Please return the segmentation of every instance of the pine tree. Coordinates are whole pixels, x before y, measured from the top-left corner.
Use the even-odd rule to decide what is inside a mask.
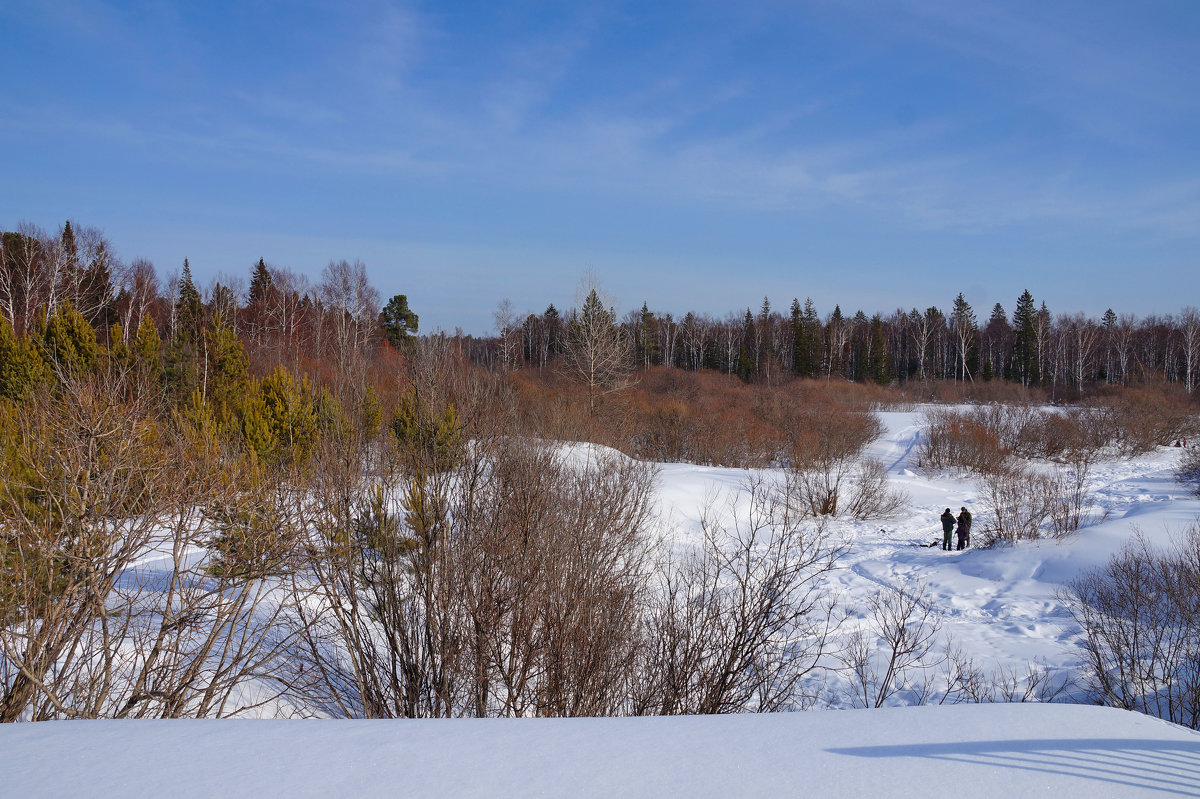
[[[135,335],[131,354],[135,369],[139,377],[156,384],[162,381],[163,375],[162,342],[155,325],[149,314],[145,314],[142,318]]]
[[[383,329],[386,339],[395,347],[399,347],[410,342],[417,332],[419,322],[418,317],[409,307],[406,295],[400,294],[392,297],[380,314],[380,324]]]
[[[21,401],[30,390],[46,379],[46,369],[45,364],[37,348],[27,335],[17,338],[11,325],[6,317],[0,314],[0,397],[16,402]]]
[[[57,307],[52,315],[48,317],[43,312],[37,324],[38,337],[37,342],[43,360],[61,374],[78,374],[92,369],[99,358],[101,351],[93,328],[74,307],[69,300]]]
[[[244,397],[248,383],[248,360],[241,342],[219,313],[214,318],[212,327],[203,330],[203,343],[204,347],[202,388],[205,400],[210,405],[217,420],[225,425],[231,420],[233,411]]]
[[[415,390],[409,390],[400,396],[399,401],[392,414],[390,428],[409,474],[426,476],[449,470],[461,459],[463,443],[462,428],[453,405],[448,405],[440,410],[433,408],[419,397]]]
[[[248,396],[241,409],[241,423],[243,438],[248,448],[254,451],[261,462],[275,466],[295,466],[303,464],[311,456],[320,435],[313,388],[307,379],[297,381],[284,367],[278,367],[272,374],[251,384]]]

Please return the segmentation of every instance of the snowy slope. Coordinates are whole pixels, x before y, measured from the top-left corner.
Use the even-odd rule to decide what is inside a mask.
[[[794,796],[817,797],[971,797],[975,799],[1047,796],[1057,799],[1200,794],[1200,734],[1158,720],[1114,709],[1061,705],[985,705],[760,715],[624,719],[399,721],[236,721],[54,722],[5,726],[0,732],[0,796],[15,797],[105,796],[142,797],[280,796],[285,797],[664,797]]]

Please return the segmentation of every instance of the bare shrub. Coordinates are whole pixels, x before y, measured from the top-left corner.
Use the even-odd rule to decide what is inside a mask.
[[[1049,504],[1049,532],[1052,537],[1061,538],[1071,535],[1090,522],[1087,483],[1091,462],[1085,453],[1081,453],[1070,465],[1059,470],[1053,478],[1053,489]]]
[[[932,472],[950,468],[963,468],[984,475],[1004,471],[1011,453],[1003,444],[999,435],[980,420],[965,412],[946,409],[929,409],[924,412],[925,426],[918,450],[919,463],[924,470]]]
[[[925,585],[919,582],[907,590],[890,587],[871,595],[868,600],[869,613],[867,626],[850,635],[840,656],[851,677],[853,704],[858,707],[879,708],[900,691],[914,691],[920,704],[928,694],[930,672],[945,661],[944,657],[933,654],[941,622],[929,601]]]
[[[1127,388],[1113,395],[1106,403],[1113,415],[1113,423],[1117,431],[1117,444],[1127,455],[1137,455],[1152,451],[1156,446],[1169,445],[1181,438],[1193,438],[1200,432],[1200,419],[1190,405],[1186,394],[1165,389],[1139,388]]]
[[[1193,524],[1173,547],[1164,551],[1153,548],[1140,533],[1104,567],[1084,574],[1066,586],[1062,593],[1085,636],[1081,645],[1086,667],[1086,686],[1097,703],[1142,712],[1196,729],[1200,727],[1200,643],[1200,615],[1195,598],[1200,594],[1200,527]]]
[[[1176,473],[1177,479],[1180,483],[1191,486],[1193,491],[1200,494],[1200,446],[1190,446],[1183,449],[1179,466]]]
[[[315,521],[321,537],[310,553],[310,568],[323,599],[317,610],[304,610],[309,661],[322,677],[326,709],[338,715],[378,717],[601,715],[618,713],[627,696],[633,658],[639,649],[647,572],[649,505],[654,469],[630,460],[594,454],[581,460],[558,447],[526,439],[499,437],[490,442],[475,442],[451,471],[384,474],[367,483],[355,470],[342,470],[335,456],[318,488],[320,511]]]
[[[1091,522],[1087,486],[1090,463],[1087,459],[1079,459],[1069,466],[1061,467],[1048,474],[1021,467],[1013,467],[985,477],[982,482],[986,522],[981,526],[980,546],[987,547],[1003,542],[1008,543],[1045,537],[1062,538],[1073,534]]]
[[[0,486],[0,653],[7,666],[0,695],[0,720],[94,717],[104,704],[104,687],[91,684],[93,657],[109,643],[102,628],[120,575],[157,539],[172,507],[175,463],[159,444],[160,431],[147,397],[130,405],[117,399],[121,392],[103,378],[68,379],[62,390],[47,390],[19,405],[0,408],[3,445]]]
[[[820,419],[809,417],[801,425],[798,418],[786,482],[788,499],[813,516],[850,515],[858,519],[887,516],[895,512],[907,502],[907,496],[888,487],[886,471],[878,461],[861,458],[862,451],[883,432],[883,425],[873,413],[844,412],[824,414]]]
[[[649,619],[649,647],[642,665],[643,681],[632,712],[662,715],[782,710],[809,707],[815,700],[814,693],[805,689],[804,680],[818,670],[831,627],[832,602],[822,580],[845,550],[845,545],[831,537],[822,521],[797,512],[777,486],[753,478],[745,485],[744,510],[731,499],[727,506],[707,505],[702,518],[703,541],[696,550],[668,561],[663,568],[659,597]]]
[[[294,562],[294,526],[288,517],[291,500],[287,481],[228,450],[212,433],[179,419],[162,421],[147,392],[132,402],[123,401],[119,374],[78,378],[15,409],[4,421],[19,433],[5,453],[0,523],[0,597],[5,624],[0,629],[0,660],[4,681],[0,712],[4,720],[61,718],[222,716],[254,710],[280,697],[287,684],[276,669],[294,636],[285,623],[278,582]]]
[[[1024,540],[1036,540],[1042,536],[1042,528],[1050,514],[1058,493],[1057,481],[1053,478],[1034,473],[1024,468],[1009,468],[986,476],[983,482],[983,498],[986,522],[980,528],[980,545],[988,547],[1001,542],[1012,543]]]

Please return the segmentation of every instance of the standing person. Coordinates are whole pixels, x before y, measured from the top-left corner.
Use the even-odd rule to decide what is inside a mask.
[[[969,511],[963,506],[960,514],[957,519],[958,528],[957,529],[958,540],[957,549],[962,550],[969,546],[969,539],[972,517]]]
[[[943,527],[943,542],[942,549],[949,552],[952,548],[951,543],[956,520],[948,506],[940,517]]]

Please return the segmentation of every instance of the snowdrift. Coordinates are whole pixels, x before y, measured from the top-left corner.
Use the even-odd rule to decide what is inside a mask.
[[[1200,734],[1141,714],[1090,706],[1025,704],[903,708],[766,715],[598,719],[513,719],[425,721],[99,721],[6,725],[0,732],[0,794],[14,797],[100,796],[461,797],[660,797],[664,796],[949,797],[1126,797],[1200,794]]]

